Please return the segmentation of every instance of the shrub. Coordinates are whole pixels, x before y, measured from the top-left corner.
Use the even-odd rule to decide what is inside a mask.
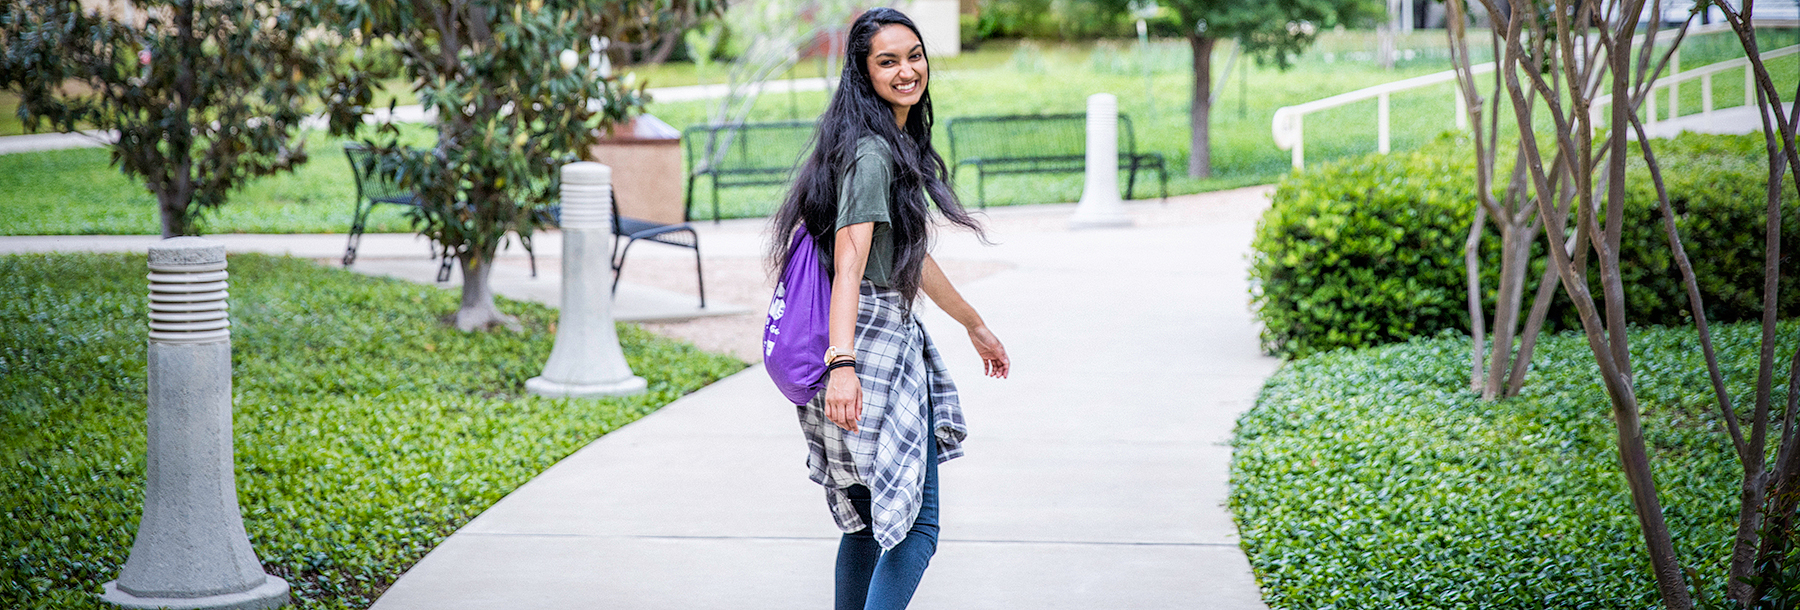
[[[1252,301],[1264,325],[1263,344],[1268,351],[1299,356],[1334,347],[1379,344],[1448,328],[1466,328],[1462,248],[1472,207],[1472,165],[1465,156],[1419,152],[1369,156],[1325,165],[1284,177],[1258,226],[1252,254]],[[1497,250],[1485,258],[1497,261]]]
[[[1614,425],[1584,336],[1572,332],[1545,337],[1540,346],[1541,363],[1519,397],[1489,404],[1466,391],[1468,338],[1444,337],[1365,349],[1332,351],[1287,364],[1268,381],[1255,407],[1239,419],[1234,443],[1230,503],[1247,554],[1271,609],[1644,608],[1659,606],[1656,589],[1616,450]],[[1692,328],[1634,328],[1631,339],[1637,388],[1645,410],[1644,431],[1671,534],[1703,607],[1719,607],[1735,524],[1740,470],[1721,424]],[[1759,324],[1741,323],[1715,327],[1728,382],[1737,389],[1753,386]],[[1800,323],[1786,322],[1781,329],[1780,361],[1786,362],[1800,341]]]
[[[1455,141],[1441,140],[1420,152],[1369,156],[1330,163],[1284,177],[1258,227],[1251,258],[1252,301],[1264,325],[1263,347],[1271,353],[1299,356],[1340,347],[1370,346],[1449,330],[1468,331],[1463,247],[1474,209],[1472,156]],[[1759,136],[1683,136],[1658,143],[1657,152],[1682,236],[1700,282],[1709,320],[1724,322],[1757,318],[1761,311],[1765,173]],[[1630,164],[1620,263],[1629,319],[1635,324],[1674,324],[1690,322],[1686,294],[1668,248],[1653,188],[1640,159]],[[1489,226],[1481,249],[1485,309],[1492,310],[1499,268],[1498,234]],[[1800,273],[1786,272],[1778,311],[1785,317],[1800,314]],[[1580,327],[1569,297],[1559,292],[1546,326],[1551,330]],[[1540,235],[1527,276],[1526,309],[1547,260]],[[1783,252],[1800,247],[1800,214],[1783,215]],[[1597,268],[1590,266],[1590,290],[1602,297]],[[1790,207],[1795,198],[1791,189],[1784,196]]]

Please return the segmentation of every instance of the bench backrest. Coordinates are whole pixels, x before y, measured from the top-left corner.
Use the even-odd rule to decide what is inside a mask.
[[[811,146],[816,123],[809,121],[775,122],[693,126],[684,131],[683,138],[690,173],[785,173],[792,170]]]
[[[1086,149],[1086,114],[1071,114],[958,117],[949,120],[946,129],[949,139],[953,164],[968,160],[1067,158],[1084,156]],[[1129,118],[1121,114],[1119,118],[1119,153],[1135,154],[1135,139]]]
[[[368,171],[372,153],[360,143],[349,142],[344,144],[345,152],[353,171],[359,196],[370,200],[389,199],[410,197],[412,193],[399,187],[396,182],[380,174],[371,175]]]

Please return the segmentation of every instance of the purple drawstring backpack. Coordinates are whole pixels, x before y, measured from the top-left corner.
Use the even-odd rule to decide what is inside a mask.
[[[765,368],[779,390],[797,406],[809,402],[825,385],[825,363],[823,359],[829,343],[829,316],[830,282],[812,237],[803,226],[797,230],[790,244],[788,260],[771,299],[763,342]]]

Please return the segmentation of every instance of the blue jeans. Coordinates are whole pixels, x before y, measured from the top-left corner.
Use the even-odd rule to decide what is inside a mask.
[[[936,438],[927,438],[926,473],[920,510],[912,528],[900,543],[883,554],[870,528],[842,535],[836,567],[836,610],[902,610],[908,605],[936,548],[939,529],[937,458]],[[848,490],[852,503],[865,523],[872,523],[869,490],[858,484]]]

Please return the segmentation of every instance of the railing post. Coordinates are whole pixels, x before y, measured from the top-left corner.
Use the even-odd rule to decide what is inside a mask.
[[[1468,101],[1465,97],[1463,87],[1457,86],[1454,90],[1453,96],[1455,104],[1454,119],[1455,128],[1459,131],[1464,131],[1469,128],[1467,115],[1468,109]]]
[[[1680,72],[1680,53],[1678,49],[1672,53],[1670,60],[1670,71],[1668,75],[1669,81],[1669,119],[1672,120],[1679,116],[1679,82],[1673,78]]]
[[[1647,111],[1643,121],[1646,128],[1654,126],[1658,121],[1657,97],[1654,93],[1652,84],[1652,90],[1647,94],[1645,99]],[[1613,102],[1618,103],[1617,99]],[[1628,99],[1625,103],[1629,103]]]
[[[1385,154],[1390,153],[1390,136],[1389,132],[1390,116],[1390,94],[1384,92],[1378,96],[1378,153]]]
[[[1294,170],[1299,170],[1303,169],[1304,159],[1304,115],[1296,114],[1294,117],[1295,137],[1295,141],[1291,151],[1292,161],[1292,166]]]
[[[1705,73],[1701,78],[1702,102],[1702,116],[1710,116],[1713,110],[1713,100],[1712,73]]]
[[[1753,70],[1747,59],[1744,68],[1744,106],[1753,108],[1756,107],[1756,103],[1755,84]]]

